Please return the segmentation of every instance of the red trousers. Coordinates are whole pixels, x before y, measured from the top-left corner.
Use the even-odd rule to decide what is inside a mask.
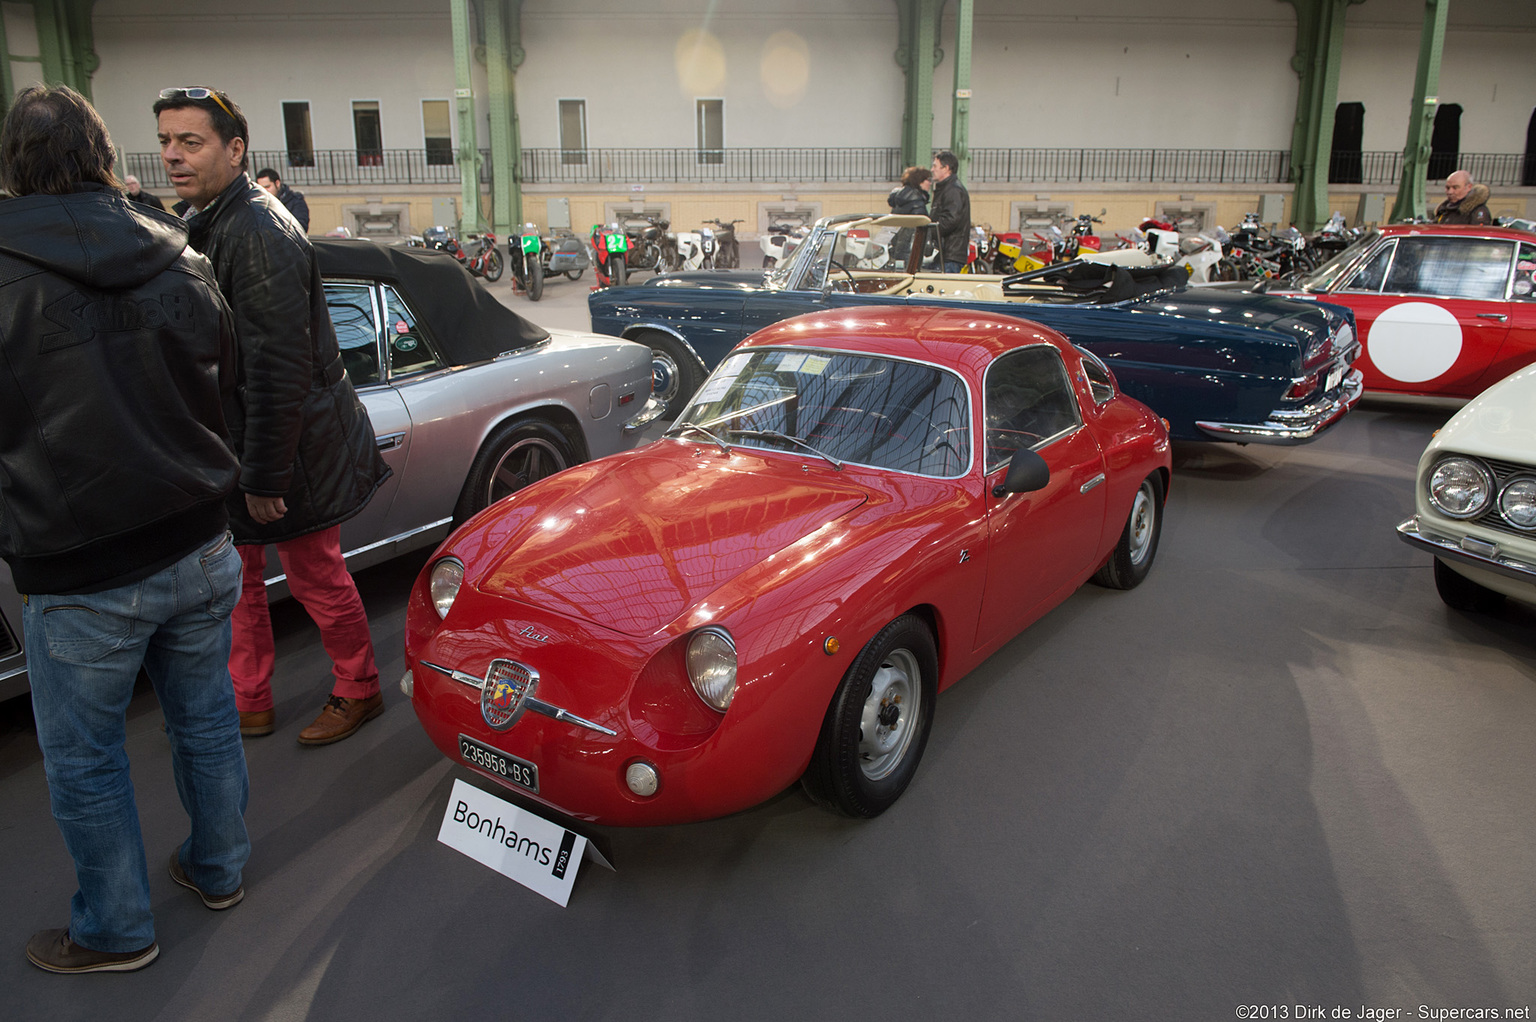
[[[366,611],[341,555],[338,526],[275,544],[290,591],[320,629],[322,644],[334,663],[333,695],[360,700],[378,694],[380,689]],[[229,664],[239,711],[250,712],[272,709],[274,703],[271,688],[275,659],[274,641],[264,581],[265,547],[258,545],[238,546],[243,568],[242,595],[232,617],[233,639]]]

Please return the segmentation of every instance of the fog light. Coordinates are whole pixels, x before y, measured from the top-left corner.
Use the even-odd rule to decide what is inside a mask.
[[[414,684],[413,675],[411,671],[407,670],[402,677],[399,683],[399,687],[407,698],[413,698]]]
[[[636,795],[645,798],[653,797],[659,789],[659,774],[653,766],[643,761],[633,762],[627,767],[625,777],[627,786]]]

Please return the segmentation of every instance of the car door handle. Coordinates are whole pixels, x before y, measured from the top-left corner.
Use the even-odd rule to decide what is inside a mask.
[[[386,451],[396,449],[402,446],[406,434],[403,432],[398,432],[376,437],[376,442],[377,448],[381,451]]]
[[[1477,315],[1478,318],[1494,320],[1502,323],[1507,321],[1507,315],[1498,313],[1482,313]]]
[[[1085,494],[1097,486],[1105,481],[1106,477],[1105,473],[1100,473],[1085,483],[1080,488],[1080,493]]]

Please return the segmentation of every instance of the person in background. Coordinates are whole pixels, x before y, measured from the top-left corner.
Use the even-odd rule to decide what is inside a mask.
[[[256,175],[257,183],[270,194],[277,198],[299,223],[301,228],[307,233],[310,221],[310,215],[307,203],[302,193],[295,190],[283,183],[275,170],[271,168],[261,168]]]
[[[958,160],[950,150],[941,150],[935,155],[931,167],[933,184],[930,217],[939,225],[945,273],[957,273],[967,260],[971,223],[969,194],[957,177]]]
[[[139,179],[133,175],[128,175],[124,178],[125,194],[130,200],[155,209],[165,210],[164,203],[156,196],[143,190]]]
[[[1487,186],[1475,183],[1470,173],[1464,170],[1456,170],[1447,177],[1445,183],[1446,200],[1434,211],[1434,222],[1448,224],[1491,224],[1492,217],[1486,204],[1491,192]]]
[[[931,172],[927,169],[915,166],[906,168],[901,178],[901,184],[891,190],[886,201],[894,214],[915,214],[926,215],[928,207]]]
[[[234,638],[230,664],[243,735],[265,735],[276,729],[272,688],[275,652],[264,582],[267,544],[275,544],[290,590],[320,628],[322,643],[334,663],[332,693],[316,720],[297,735],[301,745],[325,745],[348,737],[384,710],[367,616],[340,549],[339,525],[363,509],[390,471],[379,454],[370,420],[347,377],[328,310],[315,252],[293,217],[246,173],[248,122],[227,94],[203,87],[165,89],[154,106],[162,159],[176,193],[189,203],[190,244],[207,256],[235,316],[240,402],[231,430],[241,465],[238,494],[230,501],[231,523],[244,567],[244,594],[233,618]]]
[[[232,611],[240,594],[240,561],[229,533],[226,501],[240,471],[226,429],[226,409],[233,407],[235,339],[232,319],[207,260],[188,248],[187,226],[170,215],[129,202],[118,190],[112,144],[100,115],[73,89],[32,87],[19,94],[0,129],[0,182],[17,197],[0,202],[0,398],[0,548],[24,602],[23,623],[31,701],[53,812],[78,875],[67,928],[40,930],[25,948],[29,962],[52,973],[127,972],[148,966],[158,955],[146,859],[125,745],[127,713],[141,666],[152,682],[165,719],[175,783],[192,830],[169,858],[169,874],[212,909],[228,909],[243,899],[242,872],[251,847],[243,819],[249,784],[228,666]]]

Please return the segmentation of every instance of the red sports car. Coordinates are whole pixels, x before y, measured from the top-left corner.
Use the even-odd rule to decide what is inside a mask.
[[[933,719],[936,695],[1089,580],[1128,590],[1144,578],[1155,557],[1171,467],[1166,426],[1146,406],[1121,394],[1103,363],[1048,329],[1014,317],[957,309],[875,306],[817,313],[777,323],[751,336],[720,364],[667,435],[651,445],[567,470],[529,486],[471,519],[445,542],[417,580],[407,607],[405,686],[426,732],[447,756],[570,817],[616,825],[664,824],[714,817],[755,805],[800,779],[815,800],[852,816],[876,816],[897,800],[918,767]]]
[[[1512,228],[1414,224],[1391,226],[1372,231],[1300,282],[1300,292],[1274,292],[1314,298],[1353,309],[1364,353],[1353,365],[1363,371],[1365,390],[1468,398],[1536,360],[1536,234]]]

